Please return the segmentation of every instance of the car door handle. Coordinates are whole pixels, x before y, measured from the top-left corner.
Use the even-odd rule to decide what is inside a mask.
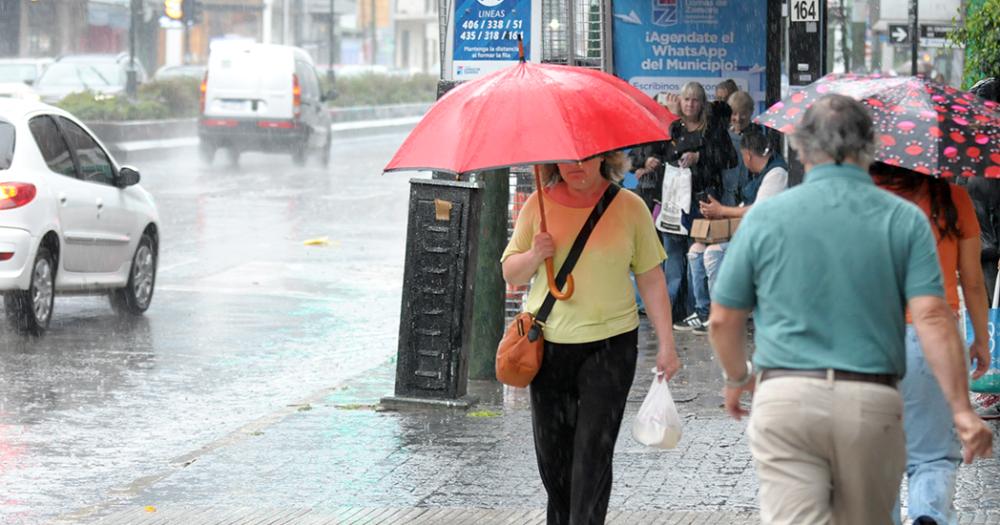
[[[64,193],[59,193],[58,195],[58,199],[60,203],[60,204],[64,205],[67,203],[68,199],[67,195]]]
[[[97,199],[96,202],[97,209],[99,210],[103,209],[104,204],[102,199]]]

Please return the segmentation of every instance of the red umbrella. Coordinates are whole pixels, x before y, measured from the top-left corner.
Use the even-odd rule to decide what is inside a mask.
[[[605,73],[579,67],[522,62],[456,87],[434,104],[403,143],[384,171],[429,170],[458,174],[521,165],[536,165],[536,187],[541,188],[538,164],[580,161],[601,153],[669,139],[668,126],[676,117],[645,94],[621,79]],[[568,299],[574,286],[571,277],[567,279],[567,290],[565,294],[555,287],[552,259],[546,260],[550,291],[559,299]],[[540,191],[541,231],[546,231],[543,199]]]
[[[1000,106],[969,93],[935,83],[920,77],[889,77],[881,75],[830,74],[773,105],[755,121],[785,133],[793,131],[805,110],[819,97],[833,92],[859,99],[868,107],[875,123],[880,146],[876,152],[876,159],[888,164],[902,166],[921,173],[949,178],[957,175],[968,176],[979,174],[991,178],[1000,178]]]

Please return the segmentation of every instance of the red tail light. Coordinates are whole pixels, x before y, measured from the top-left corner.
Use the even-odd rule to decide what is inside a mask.
[[[284,120],[278,121],[274,121],[262,120],[257,122],[257,127],[261,128],[270,129],[294,129],[297,127],[297,123],[293,121]]]
[[[204,115],[205,108],[207,87],[208,73],[207,70],[200,85],[200,113]]]
[[[299,117],[301,112],[301,88],[297,74],[293,74],[293,86],[292,90],[293,98],[293,109],[295,117]]]
[[[231,119],[222,119],[204,118],[200,121],[202,125],[208,127],[237,127],[239,123],[237,120]]]
[[[37,192],[36,188],[33,184],[16,182],[4,182],[0,184],[0,210],[17,208],[25,205],[33,200]]]
[[[0,261],[6,261],[12,259],[14,254],[13,252],[0,252]]]

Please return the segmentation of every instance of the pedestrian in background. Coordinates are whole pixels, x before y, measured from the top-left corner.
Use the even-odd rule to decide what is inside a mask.
[[[667,108],[682,117],[671,124],[671,139],[667,144],[665,158],[668,163],[682,169],[690,167],[691,173],[690,209],[685,228],[689,232],[692,221],[702,217],[699,206],[701,202],[708,202],[710,197],[718,199],[723,195],[722,172],[737,165],[737,156],[728,132],[732,109],[724,102],[708,103],[703,86],[696,82],[688,82],[682,89],[680,96],[670,95],[667,99]],[[703,257],[707,245],[697,242],[692,243],[690,237],[683,240],[670,239],[675,248],[667,247],[668,257],[686,244],[688,290],[694,302],[693,310],[688,317],[673,326],[675,330],[707,333],[710,299]]]
[[[636,365],[639,320],[629,275],[633,272],[658,340],[657,367],[669,380],[680,368],[670,324],[670,304],[661,265],[666,256],[648,210],[640,198],[631,192],[621,190],[599,219],[573,271],[575,291],[570,299],[556,302],[543,328],[544,352],[541,367],[530,386],[533,433],[539,471],[548,496],[548,524],[604,524],[612,483],[612,457]],[[578,233],[609,185],[620,179],[628,164],[624,153],[611,152],[579,162],[543,166],[543,187],[530,196],[517,220],[513,234],[501,259],[504,278],[508,284],[521,285],[531,282],[526,309],[537,312],[549,291],[543,261],[552,256],[557,269],[563,264]],[[545,193],[548,233],[539,233],[539,191]]]
[[[715,86],[715,101],[722,102],[727,102],[729,97],[734,93],[738,92],[739,88],[733,79],[725,79]]]
[[[839,94],[819,98],[805,113],[790,140],[807,169],[804,183],[750,209],[729,247],[714,290],[710,339],[724,372],[726,410],[737,419],[748,413],[740,406],[740,394],[756,389],[747,433],[759,480],[760,511],[763,524],[889,524],[906,460],[902,400],[896,383],[906,373],[905,311],[908,306],[928,362],[947,400],[967,461],[991,453],[992,432],[969,406],[963,344],[951,309],[946,302],[931,228],[920,209],[877,187],[867,172],[875,147],[875,130],[867,109],[860,102]],[[752,309],[756,323],[754,363],[745,360],[746,321]]]
[[[727,103],[732,111],[728,133],[734,149],[738,154],[743,131],[749,127],[760,127],[759,125],[750,123],[754,108],[754,102],[748,93],[744,91],[738,91],[729,96]],[[723,193],[718,201],[725,206],[737,206],[741,200],[739,194],[740,188],[746,183],[748,176],[748,171],[742,160],[742,155],[737,154],[737,166],[723,170],[722,179]]]
[[[787,164],[781,156],[771,150],[770,141],[762,127],[754,125],[745,128],[740,141],[741,162],[748,170],[748,177],[739,188],[738,194],[741,199],[738,206],[727,206],[711,197],[709,203],[702,203],[700,207],[702,214],[709,219],[729,219],[742,218],[756,203],[760,203],[778,194],[787,188],[788,172]],[[703,261],[710,291],[714,286],[729,242],[709,245],[704,253]]]
[[[973,177],[961,177],[957,180],[966,188],[973,202],[981,232],[981,264],[988,304],[992,304],[1000,259],[1000,180],[975,176]],[[1000,418],[1000,394],[981,393],[973,396],[974,407],[980,416],[990,419]],[[1000,103],[1000,78],[984,78],[975,84],[969,91],[985,99]]]
[[[652,213],[661,196],[661,192],[664,174],[663,161],[666,145],[666,140],[633,148],[628,154],[632,169],[637,179],[635,191],[642,199]]]
[[[900,383],[904,406],[904,428],[907,454],[906,471],[908,483],[908,514],[916,524],[952,524],[958,521],[953,506],[957,470],[962,458],[961,445],[956,435],[948,403],[936,381],[925,357],[913,323],[912,315],[908,311],[906,331],[906,374]],[[904,168],[876,162],[869,168],[876,184],[919,206],[929,220],[935,238],[938,257],[943,277],[946,300],[957,320],[960,306],[958,286],[964,291],[966,309],[976,335],[970,349],[971,358],[977,360],[979,368],[985,372],[990,360],[987,321],[987,301],[979,257],[980,251],[979,227],[971,199],[965,189],[941,179],[928,177]],[[897,525],[902,523],[898,505],[893,517]]]
[[[992,296],[1000,262],[1000,180],[990,179],[983,177],[961,177],[958,182],[965,186],[974,204],[981,231],[982,251],[982,265],[988,302],[992,304]],[[969,91],[981,97],[996,102],[1000,102],[1000,79],[992,78],[986,78],[975,84]]]

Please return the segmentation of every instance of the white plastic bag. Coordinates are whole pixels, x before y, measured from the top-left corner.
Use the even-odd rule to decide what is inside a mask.
[[[682,423],[669,390],[667,381],[658,381],[661,374],[654,368],[654,377],[650,388],[640,408],[632,426],[632,434],[634,439],[644,445],[664,449],[672,449],[676,447],[682,435]]]
[[[683,222],[683,216],[691,213],[691,192],[692,176],[690,168],[679,168],[665,163],[664,181],[661,190],[661,212],[654,222],[660,232],[682,235],[687,235],[688,231]]]

